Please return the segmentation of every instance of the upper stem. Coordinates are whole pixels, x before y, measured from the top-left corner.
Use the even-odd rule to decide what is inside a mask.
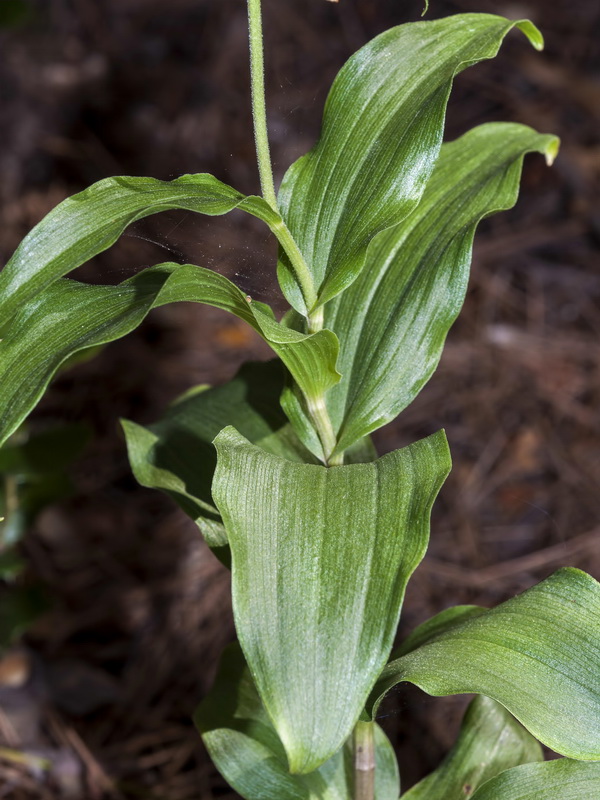
[[[262,191],[264,199],[277,211],[277,200],[274,185],[269,146],[266,115],[262,21],[261,8],[261,0],[248,0],[248,11],[250,54],[252,106],[257,157]]]
[[[301,291],[307,309],[310,310],[317,303],[317,295],[312,275],[300,250],[287,226],[281,217],[276,223],[272,223],[270,227],[285,251],[288,257]]]
[[[251,86],[254,133],[262,193],[264,198],[274,210],[278,211],[277,200],[274,185],[267,126],[265,92],[263,38],[261,6],[261,0],[248,0],[248,15],[250,50]],[[271,226],[287,254],[299,284],[308,312],[308,326],[311,333],[321,330],[323,326],[323,312],[322,308],[310,314],[317,302],[317,294],[312,276],[304,258],[291,233],[282,220]],[[311,417],[322,443],[327,464],[343,464],[343,454],[331,456],[336,443],[336,439],[323,396],[312,403],[308,403]]]

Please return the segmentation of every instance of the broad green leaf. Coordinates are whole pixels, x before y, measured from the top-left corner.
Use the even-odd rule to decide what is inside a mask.
[[[113,244],[131,223],[153,214],[172,209],[185,209],[212,216],[221,215],[238,208],[264,221],[279,240],[287,244],[289,233],[279,214],[261,197],[247,197],[208,174],[185,175],[170,182],[165,182],[150,178],[126,177],[107,178],[62,202],[52,211],[26,236],[0,274],[0,328],[28,301],[57,279],[67,274]]]
[[[320,395],[339,378],[335,368],[338,346],[337,338],[329,330],[306,336],[277,323],[269,308],[261,303],[251,302],[228,278],[203,268],[191,265],[164,264],[143,271],[117,286],[92,286],[60,278],[26,305],[13,319],[0,344],[0,444],[14,431],[38,401],[53,375],[64,361],[81,350],[118,339],[137,327],[152,308],[172,302],[191,301],[203,303],[227,310],[250,324],[270,345],[280,357],[307,396]]]
[[[215,440],[218,456],[212,497],[223,517],[232,555],[232,592],[237,633],[259,692],[286,750],[292,772],[303,773],[315,770],[341,747],[359,716],[369,692],[384,665],[392,645],[406,583],[426,551],[431,506],[451,464],[443,431],[371,463],[330,467],[297,464],[265,452],[228,427]]]
[[[433,635],[419,647],[389,663],[383,672],[371,696],[368,707],[374,711],[387,690],[403,680],[414,683],[428,693],[436,696],[467,693],[483,694],[501,703],[540,741],[559,753],[577,759],[595,761],[600,759],[600,584],[584,572],[566,567],[522,594],[480,615],[474,615]]]
[[[238,644],[234,643],[224,651],[215,685],[196,713],[195,720],[211,758],[228,783],[246,800],[352,800],[351,744],[349,742],[316,771],[305,775],[290,775],[284,748],[259,697]],[[397,764],[393,750],[381,728],[375,726],[376,784],[375,788],[377,800],[397,800],[399,793],[399,781]]]
[[[446,758],[438,768],[404,795],[402,800],[463,800],[470,797],[478,787],[504,770],[531,762],[543,761],[543,753],[540,745],[501,705],[484,696],[478,696],[471,703],[465,715],[458,740]]]
[[[123,420],[132,469],[138,481],[144,486],[165,490],[199,526],[211,547],[225,546],[227,542],[220,516],[212,500],[211,486],[216,463],[216,452],[212,442],[219,432],[228,425],[233,425],[250,441],[266,451],[300,463],[316,461],[297,439],[278,402],[284,383],[284,371],[281,362],[250,363],[243,366],[237,376],[225,385],[216,388],[198,387],[175,402],[159,422],[147,428]]]
[[[521,125],[506,123],[493,123],[476,128],[454,142],[445,145],[418,207],[405,221],[377,236],[369,247],[366,267],[353,285],[325,309],[325,327],[337,332],[341,345],[338,369],[344,378],[328,393],[327,402],[334,427],[339,433],[339,449],[343,450],[355,440],[392,420],[412,401],[433,373],[439,361],[447,333],[462,307],[468,283],[473,239],[477,225],[483,217],[513,206],[517,198],[523,159],[526,152],[543,152],[550,161],[558,149],[558,140]]]
[[[352,56],[337,76],[326,103],[321,138],[313,150],[293,164],[284,177],[279,196],[281,211],[312,272],[320,303],[324,303],[348,287],[364,267],[367,246],[375,234],[401,221],[416,208],[436,161],[442,141],[445,111],[454,76],[470,65],[495,56],[506,34],[515,26],[521,29],[538,50],[544,45],[540,32],[528,21],[512,21],[489,14],[462,14],[435,21],[405,24],[382,33]],[[280,281],[290,303],[303,314],[307,310],[284,257],[280,263]]]
[[[473,796],[473,800],[597,800],[600,796],[600,763],[586,763],[563,758],[543,763],[527,764],[509,769],[484,784]]]

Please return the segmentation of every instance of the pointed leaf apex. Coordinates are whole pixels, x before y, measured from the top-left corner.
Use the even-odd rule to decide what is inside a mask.
[[[520,20],[515,23],[517,28],[519,28],[528,39],[534,48],[539,51],[543,50],[545,45],[543,36],[541,32],[530,20],[524,19],[525,20]]]
[[[552,166],[558,155],[560,148],[561,140],[557,137],[551,137],[549,140],[544,152],[545,159],[548,166]]]

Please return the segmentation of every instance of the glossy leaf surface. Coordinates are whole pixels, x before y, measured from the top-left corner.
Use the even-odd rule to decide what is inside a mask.
[[[444,610],[417,627],[401,644],[392,654],[392,659],[397,659],[404,655],[417,649],[438,635],[449,631],[466,620],[480,616],[486,613],[488,609],[479,606],[469,605],[458,605]]]
[[[339,345],[335,335],[327,331],[305,336],[278,323],[267,306],[251,301],[223,275],[192,265],[165,264],[145,270],[117,286],[91,286],[65,279],[56,281],[22,309],[11,321],[0,344],[0,444],[11,434],[39,400],[48,383],[61,364],[75,353],[122,337],[139,325],[152,308],[172,302],[191,301],[212,305],[230,312],[247,322],[266,340],[281,358],[307,395],[322,393],[339,378],[334,368]]]
[[[305,775],[293,775],[289,773],[285,751],[261,702],[238,644],[234,643],[227,648],[223,656],[215,685],[196,713],[195,720],[212,760],[229,784],[246,800],[352,800],[352,759],[351,745],[347,744],[316,771]],[[397,800],[399,793],[398,768],[393,750],[383,731],[377,725],[375,731],[376,753],[376,800]]]
[[[457,742],[439,767],[404,795],[402,800],[463,800],[472,796],[478,787],[504,770],[527,763],[543,760],[543,753],[540,745],[509,713],[503,706],[484,696],[478,696],[470,705],[465,715]]]
[[[223,518],[232,555],[232,589],[236,629],[259,692],[287,752],[292,771],[302,773],[315,770],[341,747],[359,716],[370,689],[382,669],[392,645],[406,584],[425,552],[428,540],[430,507],[451,465],[443,431],[371,463],[331,467],[295,464],[252,445],[232,428],[226,428],[215,440],[218,458],[212,494]]]
[[[550,159],[557,153],[558,141],[555,137],[539,134],[521,124],[495,123],[476,128],[456,141],[443,146],[439,160],[418,207],[404,222],[377,236],[368,249],[366,267],[353,285],[326,309],[325,326],[338,334],[341,344],[338,368],[344,377],[328,394],[327,403],[334,426],[339,432],[339,450],[395,418],[415,397],[433,373],[439,361],[447,333],[462,307],[468,283],[473,240],[477,225],[483,217],[513,206],[517,198],[523,158],[527,152],[538,151]]]
[[[281,232],[282,220],[262,198],[245,196],[208,174],[184,175],[168,183],[151,178],[117,177],[104,179],[80,193],[66,199],[48,214],[24,239],[0,274],[0,325],[4,325],[23,304],[57,279],[67,274],[113,244],[129,224],[153,214],[172,209],[185,209],[212,216],[226,213],[236,208],[242,208],[249,213],[264,220],[275,233]]]
[[[338,74],[327,100],[320,140],[313,150],[293,164],[284,177],[279,197],[281,211],[311,270],[321,303],[329,300],[352,283],[364,265],[367,246],[375,234],[401,221],[416,208],[438,156],[442,140],[446,105],[454,76],[467,66],[495,56],[505,35],[517,25],[538,49],[544,44],[538,30],[529,22],[517,22],[486,14],[461,14],[442,19],[399,26],[382,33],[353,55]],[[283,258],[280,265],[280,280],[290,303],[301,312],[307,309]]]
[[[572,758],[593,761],[600,759],[600,584],[584,572],[566,567],[522,594],[480,615],[473,615],[434,634],[414,650],[390,662],[383,672],[373,692],[369,706],[375,708],[384,693],[392,686],[402,681],[414,683],[428,693],[436,696],[467,693],[484,694],[501,703],[539,740],[557,752]]]
[[[600,796],[600,764],[575,761],[568,759],[559,759],[539,764],[528,764],[510,769],[485,783],[473,796],[473,800],[597,800]]]

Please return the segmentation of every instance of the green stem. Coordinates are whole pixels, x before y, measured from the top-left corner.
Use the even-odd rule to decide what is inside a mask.
[[[354,795],[353,800],[375,800],[375,758],[374,723],[359,721],[355,727],[353,736],[354,752]]]
[[[263,35],[262,27],[261,0],[248,0],[248,13],[252,100],[255,143],[262,191],[264,198],[274,210],[278,212],[278,207],[273,178],[267,127],[264,74]],[[301,289],[307,309],[310,311],[317,302],[317,296],[312,277],[304,258],[290,231],[282,220],[270,225],[287,254]]]
[[[262,192],[265,200],[277,211],[277,202],[273,178],[267,128],[264,75],[263,36],[262,28],[261,0],[248,0],[248,15],[250,50],[251,83],[252,103],[256,149]]]
[[[324,394],[312,399],[306,398],[307,406],[310,417],[317,432],[323,448],[325,460],[325,464],[329,466],[334,466],[343,464],[343,454],[332,455],[337,443],[336,437],[326,405]]]
[[[257,156],[262,193],[264,198],[274,210],[278,211],[277,199],[274,186],[267,127],[264,72],[264,57],[261,0],[248,0],[248,14],[253,122]],[[287,255],[301,290],[308,314],[308,332],[315,333],[323,328],[323,308],[313,311],[318,299],[313,279],[302,253],[285,223],[282,220],[270,225]],[[331,456],[336,444],[336,438],[323,396],[308,402],[309,412],[321,441],[327,464],[343,464],[343,455]]]
[[[318,331],[323,329],[324,325],[324,306],[320,305],[317,309],[310,313],[307,319],[308,323],[308,329],[310,333],[314,333]]]
[[[296,242],[284,221],[281,219],[274,223],[270,223],[269,226],[277,238],[287,255],[301,290],[304,301],[308,311],[312,309],[317,301],[317,295],[312,276],[304,258]],[[316,332],[311,329],[311,332]]]

